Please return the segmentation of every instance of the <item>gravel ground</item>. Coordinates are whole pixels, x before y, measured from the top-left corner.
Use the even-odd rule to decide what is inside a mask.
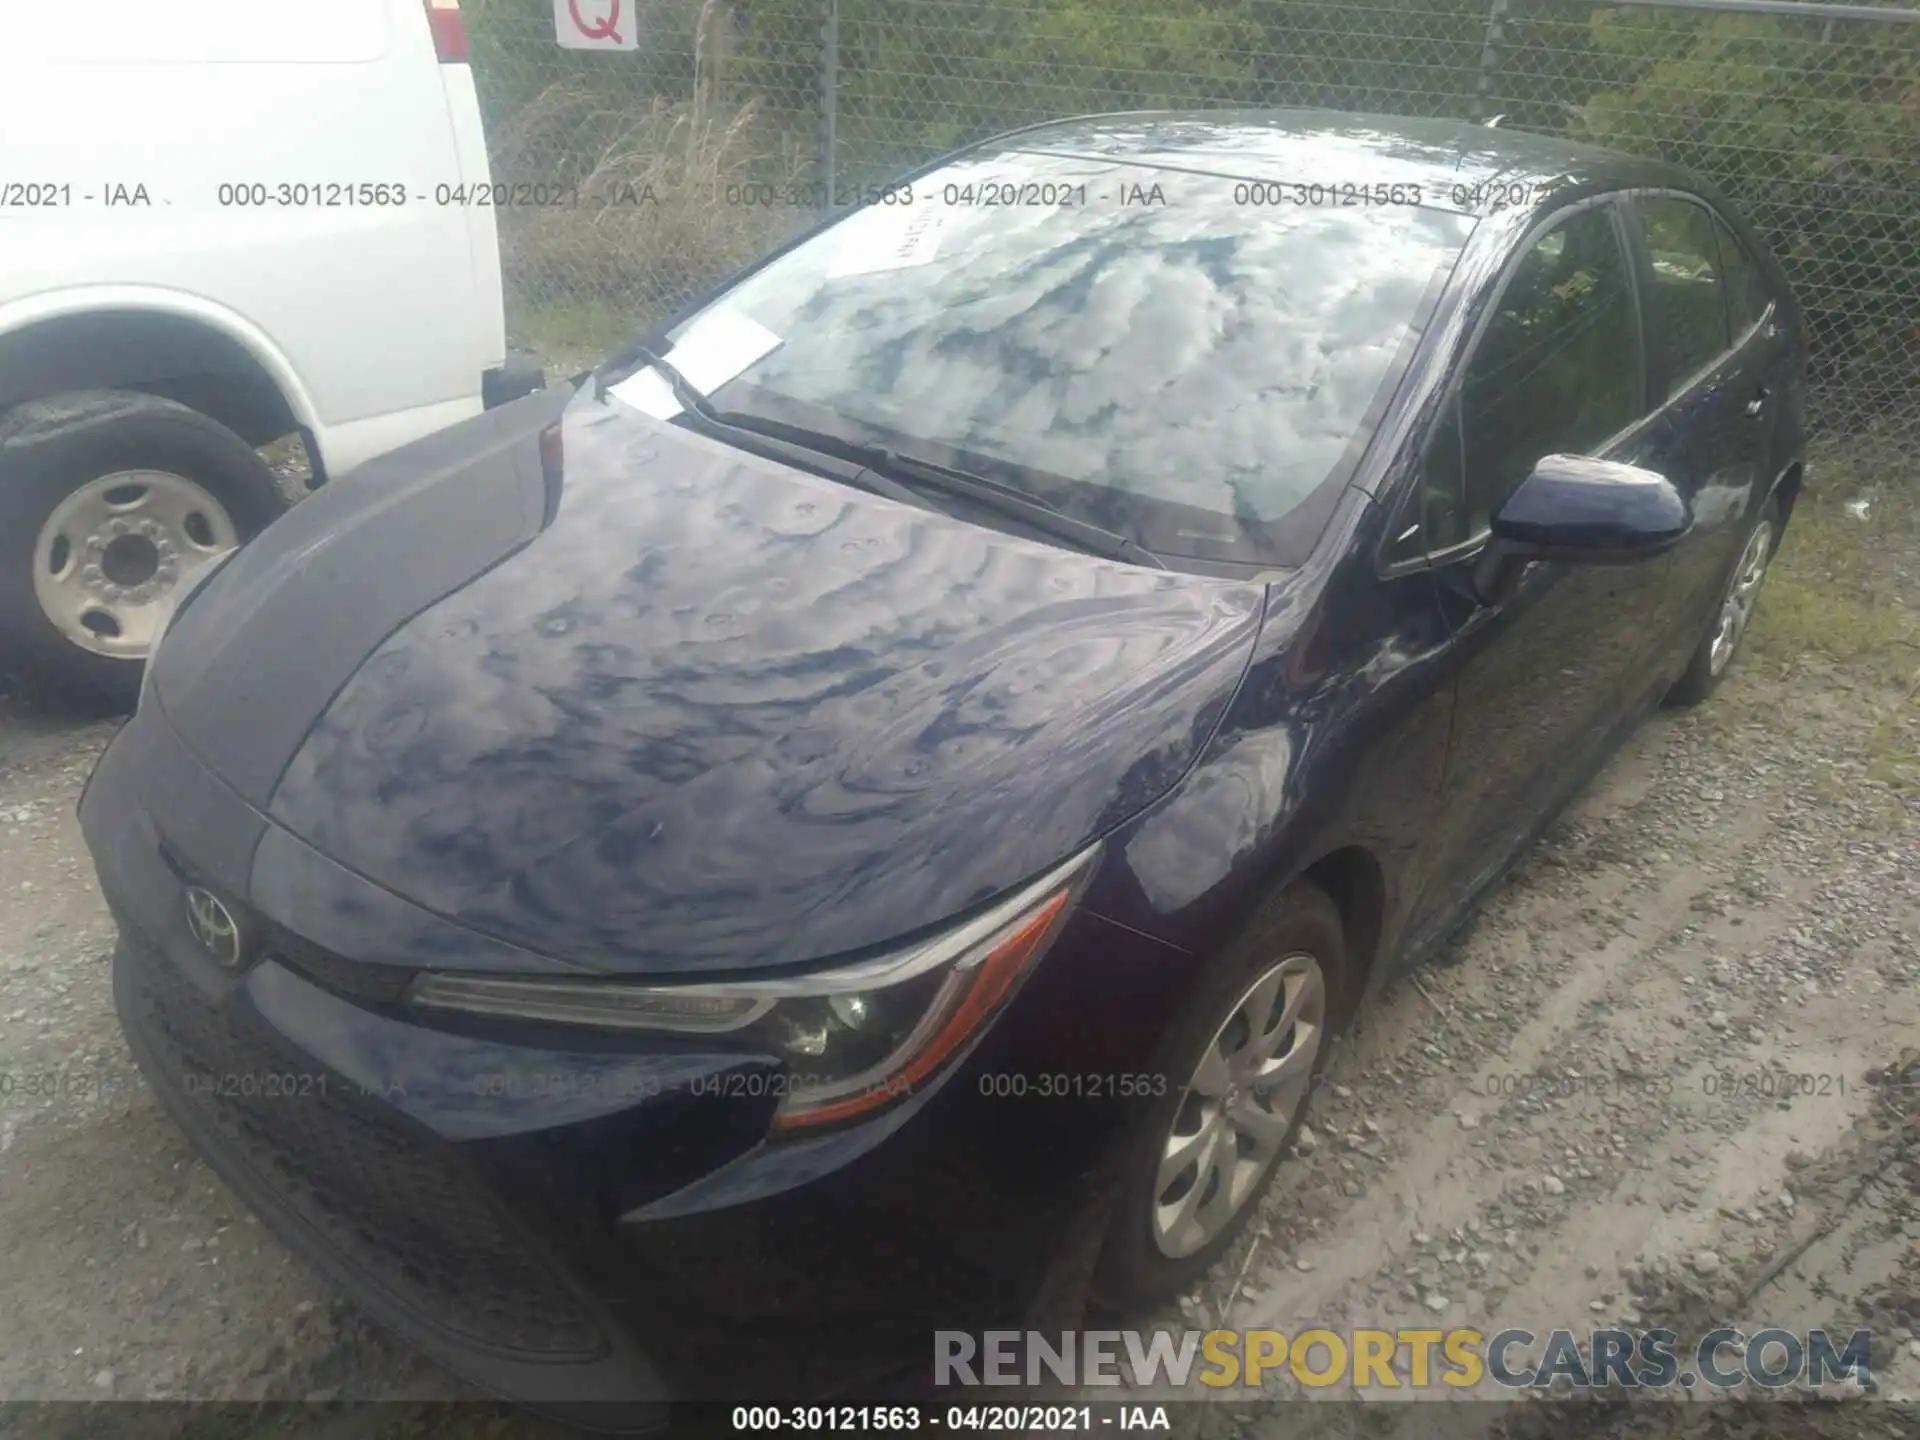
[[[1920,514],[1860,454],[1820,461],[1764,598],[1750,649],[1712,702],[1647,723],[1433,968],[1394,988],[1342,1044],[1303,1140],[1249,1237],[1166,1324],[1527,1326],[1662,1323],[1696,1334],[1714,1319],[1875,1329],[1878,1396],[1920,1396],[1920,1236],[1911,1212],[1920,1165],[1905,1076],[1920,1042]],[[0,1400],[463,1398],[461,1385],[370,1329],[277,1246],[193,1156],[134,1072],[112,1015],[107,970],[111,932],[72,813],[81,784],[115,724],[51,712],[20,690],[0,691],[0,1318]],[[1438,1434],[1435,1405],[1320,1410],[1288,1433]],[[1668,1406],[1555,1416],[1556,1434],[1672,1435],[1685,1411],[1738,1417],[1731,1407]],[[1863,1436],[1920,1432],[1895,1406],[1862,1401],[1795,1418],[1793,1433]],[[1446,1406],[1447,1434],[1523,1433],[1536,1406]],[[361,1435],[405,1425],[404,1411],[314,1410],[303,1433]],[[1199,1428],[1224,1435],[1246,1426],[1223,1404]],[[1801,1094],[1777,1094],[1780,1075],[1808,1077]],[[521,1427],[494,1414],[472,1427]]]

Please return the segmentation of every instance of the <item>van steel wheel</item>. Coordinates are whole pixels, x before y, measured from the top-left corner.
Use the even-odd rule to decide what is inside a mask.
[[[141,669],[172,610],[175,597],[200,569],[258,533],[287,507],[271,471],[246,441],[206,415],[162,397],[130,392],[92,390],[30,401],[0,415],[0,651],[21,663],[30,677],[69,697],[127,707],[137,695]]]
[[[163,470],[117,471],[87,482],[64,498],[41,527],[33,559],[33,587],[43,615],[69,643],[103,657],[142,659],[149,653],[180,589],[204,566],[238,546],[237,527],[223,504],[195,481]]]

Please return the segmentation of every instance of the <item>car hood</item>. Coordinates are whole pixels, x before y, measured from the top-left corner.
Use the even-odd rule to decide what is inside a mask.
[[[240,553],[181,615],[156,660],[155,685],[170,725],[234,789],[322,855],[441,916],[539,954],[610,973],[725,971],[796,965],[887,943],[951,917],[1053,864],[1157,799],[1190,767],[1240,680],[1259,623],[1261,586],[1133,567],[1032,542],[864,493],[582,396],[563,412],[564,488],[545,487],[534,437],[558,407],[538,396],[405,449],[319,492]]]

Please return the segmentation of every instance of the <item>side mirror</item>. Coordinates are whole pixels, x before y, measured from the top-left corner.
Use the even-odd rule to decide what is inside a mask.
[[[1586,457],[1556,454],[1543,457],[1491,519],[1491,538],[1474,569],[1474,588],[1485,603],[1497,603],[1511,593],[1525,564],[1546,559],[1579,564],[1628,565],[1666,553],[1688,533],[1693,521],[1685,501],[1665,476],[1639,467]]]

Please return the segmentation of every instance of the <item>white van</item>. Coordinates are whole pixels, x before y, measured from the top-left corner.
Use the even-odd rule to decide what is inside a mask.
[[[257,447],[298,432],[321,484],[390,449],[540,386],[538,370],[506,356],[498,245],[483,132],[458,0],[330,0],[309,6],[246,0],[10,0],[0,7],[0,668],[32,671],[67,689],[127,700],[179,589],[200,567],[266,526],[286,504]]]

